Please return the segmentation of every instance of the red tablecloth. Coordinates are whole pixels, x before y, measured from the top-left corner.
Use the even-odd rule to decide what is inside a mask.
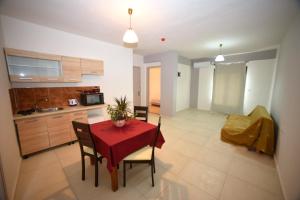
[[[127,122],[126,126],[119,128],[114,126],[111,120],[101,122],[97,123],[91,125],[91,131],[93,134],[97,151],[107,159],[107,167],[111,172],[113,167],[116,167],[119,162],[128,155],[137,150],[148,145],[152,145],[154,140],[155,134],[157,129],[155,125],[154,125],[137,120],[134,119]],[[162,134],[159,134],[156,146],[160,148],[163,144],[165,142]]]

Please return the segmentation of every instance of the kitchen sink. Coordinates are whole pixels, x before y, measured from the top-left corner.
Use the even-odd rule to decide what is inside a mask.
[[[52,107],[50,108],[38,108],[37,111],[38,112],[42,113],[47,112],[54,112],[59,111],[65,109],[61,107]]]

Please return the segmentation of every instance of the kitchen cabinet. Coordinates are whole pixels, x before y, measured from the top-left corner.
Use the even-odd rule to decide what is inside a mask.
[[[50,147],[47,129],[46,117],[41,117],[39,118],[28,119],[20,120],[16,121],[16,125],[18,130],[18,137],[22,155],[26,155],[35,152],[46,149]]]
[[[88,116],[86,111],[79,111],[77,112],[72,113],[68,114],[70,115],[70,122],[71,120],[70,127],[70,136],[71,140],[77,140],[77,137],[75,133],[73,128],[72,121],[76,121],[84,123],[88,123]]]
[[[81,82],[81,75],[96,75],[100,76],[104,75],[104,65],[102,60],[89,59],[48,54],[29,51],[7,48],[5,48],[5,52],[8,69],[9,74],[11,82]]]
[[[99,60],[87,59],[83,59],[82,57],[81,62],[81,72],[82,74],[99,75],[103,75],[104,73],[103,61]]]
[[[49,136],[50,145],[51,147],[66,143],[71,141],[70,136],[70,124],[69,115],[67,114],[58,114],[60,115],[55,115],[47,117],[47,128]]]
[[[61,80],[61,70],[60,61],[58,60],[50,60],[35,58],[24,57],[11,55],[7,55],[6,57],[10,79],[13,82],[52,82]]]
[[[80,82],[81,80],[81,73],[80,58],[70,57],[62,56],[62,57],[61,61],[62,65],[63,76],[64,82]]]
[[[72,125],[72,121],[78,121],[84,123],[88,123],[88,116],[87,111],[76,111],[67,113],[57,114],[52,114],[48,116],[25,119],[16,120],[15,122],[17,129],[18,137],[22,156],[26,156],[26,155],[46,149],[77,140],[77,138]]]

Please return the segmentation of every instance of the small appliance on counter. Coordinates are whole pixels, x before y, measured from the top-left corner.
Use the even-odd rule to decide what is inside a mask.
[[[68,99],[68,102],[69,106],[77,106],[78,104],[78,103],[77,99]]]
[[[92,90],[90,91],[85,91],[80,94],[80,101],[81,105],[87,106],[91,105],[104,104],[104,94],[99,92],[99,90],[95,91],[97,90]]]

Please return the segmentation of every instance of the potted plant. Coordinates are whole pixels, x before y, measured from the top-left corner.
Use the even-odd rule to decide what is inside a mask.
[[[122,97],[122,96],[119,98],[115,98],[116,105],[108,105],[107,110],[108,114],[110,115],[111,119],[115,125],[115,126],[119,127],[123,127],[126,123],[126,120],[132,117],[131,115],[130,117],[131,111],[129,107],[128,109],[129,103],[127,100],[126,96]]]

